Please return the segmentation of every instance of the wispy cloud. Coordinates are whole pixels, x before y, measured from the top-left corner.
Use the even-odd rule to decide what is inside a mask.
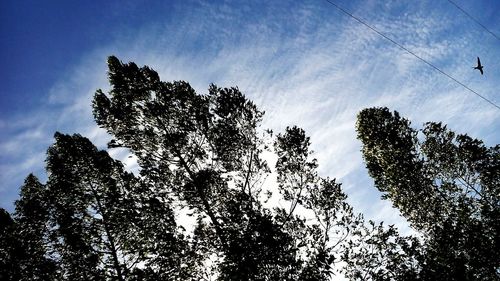
[[[1,140],[0,146],[5,149],[8,159],[30,159],[26,153],[16,153],[22,146],[16,146],[18,139],[23,139],[23,147],[34,147],[35,155],[43,154],[55,129],[70,133],[79,131],[103,148],[109,137],[93,123],[90,106],[91,98],[96,88],[107,88],[105,61],[106,56],[114,54],[123,60],[148,65],[157,70],[163,80],[187,80],[201,93],[205,93],[209,83],[213,82],[221,86],[237,86],[266,111],[264,126],[280,132],[286,126],[295,124],[304,128],[311,136],[322,176],[336,177],[342,182],[357,210],[365,212],[368,218],[396,223],[409,232],[407,225],[391,207],[389,202],[382,202],[365,170],[354,128],[356,115],[363,108],[374,106],[387,106],[409,117],[417,128],[425,121],[442,121],[449,124],[452,129],[486,139],[491,143],[499,143],[499,111],[358,23],[346,18],[320,1],[308,1],[288,7],[283,4],[256,5],[242,1],[237,3],[216,5],[203,1],[178,8],[167,24],[157,23],[142,27],[83,56],[82,61],[47,94],[47,104],[42,106],[39,112],[30,113],[38,118],[14,118],[0,123],[3,128],[10,122],[26,123],[19,131],[11,129],[12,136]],[[468,23],[458,22],[448,14],[438,16],[441,11],[428,12],[433,2],[426,2],[425,12],[420,11],[420,4],[403,5],[398,2],[367,1],[366,5],[353,9],[381,31],[398,40],[417,54],[436,64],[486,95],[499,100],[494,94],[499,85],[492,77],[500,75],[500,69],[491,67],[489,77],[476,77],[468,64],[476,46],[473,39],[476,33],[461,33]],[[11,194],[22,181],[22,174],[27,174],[26,161],[16,160],[5,164],[2,169],[2,180],[8,179],[2,194]],[[29,168],[42,173],[43,161],[38,158],[38,166],[33,162]],[[489,51],[488,56],[498,57],[498,51]],[[129,161],[124,155],[114,153],[115,157]],[[10,202],[3,201],[1,206],[9,206]]]

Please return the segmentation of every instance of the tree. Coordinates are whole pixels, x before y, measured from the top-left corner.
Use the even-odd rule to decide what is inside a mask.
[[[302,129],[292,126],[277,134],[259,127],[264,114],[236,88],[220,88],[211,84],[206,95],[199,94],[185,81],[163,82],[154,70],[110,57],[108,61],[111,89],[107,94],[98,89],[93,100],[93,112],[96,123],[112,135],[108,148],[125,147],[137,157],[140,168],[139,176],[126,172],[123,165],[80,135],[55,134],[55,142],[47,151],[48,183],[42,184],[30,174],[22,187],[13,220],[7,212],[0,213],[1,274],[12,279],[55,280],[328,280],[340,272],[352,280],[495,280],[499,271],[499,197],[500,147],[487,148],[479,141],[464,135],[456,135],[440,123],[428,123],[422,131],[411,129],[409,121],[383,108],[365,109],[358,115],[357,129],[368,169],[383,197],[391,200],[423,238],[400,236],[395,227],[364,220],[362,215],[354,212],[336,179],[320,177],[317,172],[318,165],[310,148],[310,140]],[[184,229],[182,220],[190,218],[192,229]]]
[[[288,128],[285,134],[278,136],[274,148],[279,157],[277,164],[279,191],[290,208],[265,209],[261,203],[262,180],[272,172],[266,160],[262,158],[263,151],[273,149],[259,136],[258,129],[263,113],[236,88],[220,88],[210,85],[208,95],[199,95],[185,81],[162,82],[156,72],[147,67],[138,68],[134,63],[124,64],[114,57],[108,59],[109,77],[112,88],[108,95],[99,90],[94,97],[93,105],[96,122],[114,137],[109,145],[127,147],[137,156],[142,175],[160,190],[166,190],[185,207],[191,209],[197,218],[196,237],[202,245],[204,257],[215,256],[216,274],[222,280],[296,280],[301,276],[310,280],[323,280],[332,275],[330,267],[335,260],[331,252],[333,246],[329,244],[329,232],[353,223],[352,213],[338,184],[333,180],[319,178],[315,171],[317,164],[310,159],[309,142],[303,131],[297,128]],[[297,206],[310,211],[316,220],[316,224],[305,224],[305,218],[293,214]]]
[[[131,174],[123,170],[122,164],[112,158],[104,151],[99,151],[89,140],[78,135],[71,136],[55,133],[56,143],[48,149],[47,168],[49,174],[47,195],[51,217],[53,242],[60,258],[62,275],[69,280],[129,280],[135,278],[163,278],[166,273],[169,280],[176,280],[185,274],[181,267],[184,252],[182,238],[178,234],[172,211],[168,206],[163,204],[145,188],[143,184]],[[145,271],[135,266],[139,263],[144,263]],[[162,254],[158,257],[149,257],[155,254]],[[162,272],[165,265],[167,272]],[[158,248],[155,252],[151,248]]]
[[[12,218],[5,210],[1,209],[0,222],[1,228],[0,241],[0,247],[2,255],[0,258],[1,263],[0,280],[53,280],[57,279],[57,271],[56,262],[50,256],[49,244],[47,242],[47,234],[48,210],[44,196],[45,188],[32,173],[25,180],[24,184],[21,188],[21,198],[15,202],[15,212]]]
[[[29,174],[25,180],[20,192],[20,199],[15,202],[16,207],[14,217],[16,224],[16,237],[19,242],[19,253],[23,256],[19,260],[17,265],[22,274],[18,280],[51,280],[56,278],[57,274],[57,267],[54,259],[51,255],[52,250],[47,240],[48,236],[48,230],[49,210],[45,195],[46,189],[33,174]]]
[[[377,225],[372,221],[368,221],[368,224],[363,224],[354,231],[348,245],[343,248],[342,259],[346,264],[343,270],[345,276],[351,280],[399,280],[403,281],[414,280],[421,280],[420,274],[425,264],[422,263],[422,254],[421,243],[419,239],[413,236],[400,236],[393,224],[386,227],[381,223]]]
[[[4,209],[0,207],[0,279],[10,281],[19,280],[22,274],[18,265],[20,260],[22,260],[22,253],[19,241],[16,236],[15,223],[8,212]]]
[[[4,236],[6,241],[20,234],[27,258],[22,264],[37,264],[24,278],[55,280],[222,280],[327,280],[334,274],[335,264],[340,261],[340,249],[350,232],[361,223],[360,217],[354,215],[339,184],[334,179],[320,178],[316,172],[317,165],[309,148],[310,142],[304,131],[296,127],[289,128],[272,141],[272,133],[258,130],[263,113],[236,88],[220,88],[211,84],[208,95],[199,95],[184,81],[169,83],[160,81],[157,73],[147,67],[139,68],[133,63],[124,64],[112,56],[108,62],[111,87],[110,97],[98,90],[93,103],[96,122],[114,136],[108,147],[127,147],[136,155],[141,168],[139,177],[124,171],[123,165],[95,147],[89,140],[79,135],[55,134],[55,142],[47,151],[47,184],[41,184],[33,175],[29,175],[17,203],[15,220]],[[272,169],[262,156],[264,152],[274,152],[278,159],[274,168],[277,175],[277,196],[267,189],[265,179],[274,175]],[[194,218],[194,230],[190,233],[176,224],[181,211]],[[280,198],[284,207],[264,206],[272,196]],[[56,267],[47,267],[50,276],[37,269],[45,262]],[[9,265],[14,264],[14,256],[9,257]],[[297,216],[297,209],[305,214]]]
[[[487,148],[481,140],[474,139],[464,134],[456,134],[440,123],[427,122],[422,129],[418,131],[410,127],[410,122],[396,112],[392,113],[386,108],[370,108],[359,112],[357,124],[358,137],[363,143],[362,151],[370,175],[374,178],[376,187],[383,193],[383,197],[391,200],[412,225],[423,234],[425,251],[420,260],[422,265],[420,276],[423,280],[498,280],[500,270],[500,145]]]

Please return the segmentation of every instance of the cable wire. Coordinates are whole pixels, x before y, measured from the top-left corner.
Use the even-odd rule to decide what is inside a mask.
[[[463,13],[472,20],[479,25],[485,30],[493,36],[498,40],[500,40],[500,37],[496,35],[496,34],[491,31],[485,26],[471,15],[457,4],[451,0],[448,0],[448,2],[450,2],[452,4]]]
[[[370,29],[376,33],[397,46],[408,53],[412,55],[434,69],[468,90],[481,98],[486,101],[500,110],[500,106],[499,106],[487,98],[483,96],[466,85],[450,75],[431,63],[419,56],[410,50],[389,37],[379,31],[367,23],[349,12],[330,0],[324,0],[342,12]]]

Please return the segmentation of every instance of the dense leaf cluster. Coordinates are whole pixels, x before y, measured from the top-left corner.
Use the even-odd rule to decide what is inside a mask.
[[[482,141],[460,134],[456,134],[440,123],[427,122],[422,129],[418,131],[410,127],[410,122],[396,112],[392,113],[386,108],[373,108],[364,110],[359,114],[357,126],[358,136],[363,143],[363,153],[369,173],[375,179],[375,185],[401,212],[415,228],[423,234],[424,239],[422,247],[425,254],[418,258],[421,265],[420,278],[427,280],[498,280],[500,276],[500,145],[487,148]]]

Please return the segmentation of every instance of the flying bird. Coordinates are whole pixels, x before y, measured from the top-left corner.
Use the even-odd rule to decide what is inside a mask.
[[[480,72],[482,76],[483,74],[483,66],[481,64],[479,57],[477,57],[477,66],[473,68],[475,69],[478,69]]]

